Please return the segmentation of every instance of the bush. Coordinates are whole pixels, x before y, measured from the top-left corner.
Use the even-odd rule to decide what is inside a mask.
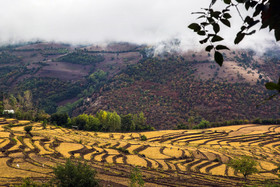
[[[256,169],[257,163],[255,160],[248,156],[242,156],[242,157],[230,160],[230,163],[229,161],[228,166],[232,167],[235,171],[242,173],[243,177],[244,175],[245,181],[247,178],[247,176],[258,172],[257,167]]]
[[[47,120],[44,120],[42,124],[43,129],[46,129],[47,125]]]
[[[24,129],[25,130],[28,135],[32,129],[32,126],[25,126]]]
[[[80,161],[76,163],[68,159],[64,165],[59,165],[55,168],[54,169],[54,173],[55,175],[54,180],[57,185],[57,186],[66,187],[82,187],[86,186],[89,187],[98,186],[98,180],[94,177],[96,177],[96,171],[84,162],[85,163],[80,162]]]
[[[189,127],[185,124],[178,124],[176,128],[175,129],[175,130],[180,129],[189,129]]]
[[[47,183],[37,183],[33,181],[33,180],[29,178],[25,178],[24,180],[23,178],[23,182],[22,184],[17,186],[18,187],[48,187],[53,186],[51,182]]]
[[[141,135],[140,138],[141,141],[146,141],[147,139],[148,138],[144,135]]]
[[[203,129],[211,127],[210,126],[210,122],[205,120],[201,120],[201,122],[197,125],[192,128],[195,129]]]
[[[67,126],[68,124],[68,118],[69,118],[68,114],[64,113],[65,114],[54,113],[56,114],[52,114],[50,118],[50,122],[54,124],[56,124],[60,126]]]
[[[133,169],[130,174],[130,186],[132,187],[136,187],[138,183],[138,186],[142,186],[140,187],[144,186],[145,183],[143,179],[142,180],[142,175],[140,169],[137,167],[133,168]]]
[[[120,148],[114,148],[117,150],[121,152],[122,153],[126,154],[130,154],[130,152],[126,149],[122,147],[118,147]]]

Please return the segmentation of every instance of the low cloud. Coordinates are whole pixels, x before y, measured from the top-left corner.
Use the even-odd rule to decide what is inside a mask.
[[[130,42],[139,44],[162,45],[162,42],[176,39],[180,41],[181,48],[186,49],[192,49],[201,47],[198,42],[200,38],[186,27],[191,23],[195,21],[197,16],[190,13],[198,10],[202,7],[208,7],[210,0],[198,0],[194,1],[180,0],[95,0],[15,0],[9,1],[1,0],[0,15],[0,43],[4,44],[36,40],[40,40],[81,44],[101,43],[115,41]],[[263,31],[255,35],[246,39],[242,43],[241,47],[259,48],[261,50],[271,44],[270,42],[274,36],[267,31]],[[222,34],[226,38],[225,43],[232,46],[234,36],[233,31],[225,29]],[[236,17],[233,22],[240,25],[240,18]],[[240,29],[238,27],[234,30]]]

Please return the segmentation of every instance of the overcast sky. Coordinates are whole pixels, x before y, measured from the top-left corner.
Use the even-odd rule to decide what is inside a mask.
[[[199,38],[186,27],[198,17],[190,14],[194,11],[199,11],[201,7],[207,7],[210,0],[107,0],[0,0],[0,44],[23,41],[38,40],[63,42],[79,44],[85,44],[118,41],[131,42],[141,44],[154,44],[176,38],[180,40],[184,49],[189,49],[200,46],[198,42]],[[244,47],[266,47],[268,42],[274,38],[266,31],[258,34],[245,40],[242,45]],[[231,44],[234,36],[233,31],[224,30],[222,35],[228,38],[226,43]],[[233,25],[237,25],[241,19],[237,17]]]

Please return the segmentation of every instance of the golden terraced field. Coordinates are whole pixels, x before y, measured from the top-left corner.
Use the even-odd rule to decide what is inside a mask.
[[[31,177],[35,180],[46,180],[52,177],[52,167],[59,163],[64,163],[66,158],[84,159],[98,171],[98,177],[103,185],[110,184],[114,186],[127,186],[129,181],[129,173],[132,167],[137,166],[141,167],[147,186],[236,186],[243,186],[243,177],[226,164],[231,158],[243,155],[253,156],[258,162],[259,173],[249,177],[250,183],[259,184],[268,179],[277,181],[278,177],[276,170],[280,161],[280,127],[275,125],[244,125],[223,127],[200,130],[173,130],[133,133],[108,133],[79,131],[52,126],[43,129],[39,123],[0,118],[0,185],[19,184],[24,177]],[[33,129],[31,132],[32,136],[26,135],[23,129],[25,125],[32,125]],[[144,135],[149,139],[146,141],[140,141],[140,135]],[[11,129],[6,127],[12,123]],[[121,150],[126,150],[130,153],[125,153]]]

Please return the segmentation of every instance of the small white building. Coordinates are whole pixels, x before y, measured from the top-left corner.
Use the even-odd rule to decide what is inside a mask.
[[[14,114],[15,113],[14,110],[5,110],[4,109],[3,114]]]

